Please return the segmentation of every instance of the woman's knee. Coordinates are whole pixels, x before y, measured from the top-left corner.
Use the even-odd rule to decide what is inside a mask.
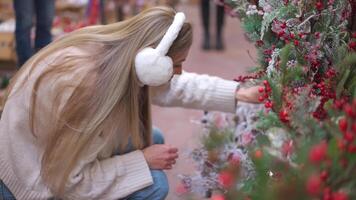
[[[152,132],[153,143],[156,144],[164,144],[164,137],[162,131],[156,127],[153,127]]]
[[[152,199],[165,199],[168,194],[169,190],[169,185],[167,177],[164,171],[160,170],[151,170],[151,173],[153,178],[154,184],[153,186],[155,191]]]

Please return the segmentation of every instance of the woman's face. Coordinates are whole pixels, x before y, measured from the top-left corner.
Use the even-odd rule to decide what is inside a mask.
[[[182,63],[185,61],[189,51],[189,49],[188,48],[187,50],[180,52],[171,56],[173,63],[173,74],[178,74],[178,75],[182,73]]]

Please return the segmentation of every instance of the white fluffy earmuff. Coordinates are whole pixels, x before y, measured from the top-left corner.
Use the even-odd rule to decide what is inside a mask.
[[[138,79],[142,84],[150,86],[158,86],[168,82],[173,74],[173,62],[171,58],[166,55],[169,49],[174,41],[177,37],[184,23],[185,17],[184,13],[178,12],[175,16],[173,22],[160,42],[155,49],[150,47],[146,47],[137,54],[135,58],[135,67]]]

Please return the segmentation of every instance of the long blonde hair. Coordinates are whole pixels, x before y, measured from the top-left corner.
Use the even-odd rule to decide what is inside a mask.
[[[84,76],[83,80],[94,80],[89,84],[82,81],[74,87],[74,91],[60,111],[58,102],[56,102],[57,113],[52,115],[58,116],[54,127],[49,134],[42,160],[41,176],[56,197],[62,197],[65,191],[65,184],[70,174],[80,159],[82,154],[89,146],[93,139],[100,136],[108,143],[114,138],[119,138],[119,144],[113,144],[111,150],[126,148],[129,138],[136,149],[141,149],[151,144],[151,120],[149,90],[148,86],[140,87],[136,74],[133,61],[138,51],[145,47],[151,46],[155,47],[163,37],[173,20],[175,13],[173,9],[166,7],[155,7],[146,10],[139,14],[125,21],[107,25],[100,25],[83,28],[75,31],[53,42],[34,56],[27,62],[13,79],[7,93],[12,93],[18,78],[29,68],[31,72],[39,62],[55,52],[67,47],[85,45],[89,44],[98,49],[95,53],[86,57],[67,56],[66,58],[56,62],[43,72],[35,82],[31,99],[30,116],[31,130],[36,136],[36,120],[40,114],[36,109],[37,101],[36,91],[43,82],[56,76],[71,73],[83,60],[94,62],[93,68]],[[190,23],[185,23],[177,38],[169,50],[168,55],[174,55],[188,49],[192,42],[192,29]]]

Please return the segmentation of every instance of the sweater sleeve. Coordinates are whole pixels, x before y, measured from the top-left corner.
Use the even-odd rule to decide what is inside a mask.
[[[95,158],[89,162],[83,161],[79,163],[70,176],[66,186],[67,190],[65,198],[67,199],[84,200],[99,199],[116,200],[125,197],[134,192],[144,188],[152,184],[153,182],[151,174],[142,152],[138,150],[133,152],[99,161],[99,160]]]
[[[206,75],[200,75],[193,73],[183,72],[183,74],[174,76],[170,83],[156,87],[152,87],[151,91],[153,103],[162,106],[174,107],[176,106],[188,108],[229,112],[233,113],[235,111],[236,103],[235,93],[238,86],[237,82],[225,80],[220,78]]]

